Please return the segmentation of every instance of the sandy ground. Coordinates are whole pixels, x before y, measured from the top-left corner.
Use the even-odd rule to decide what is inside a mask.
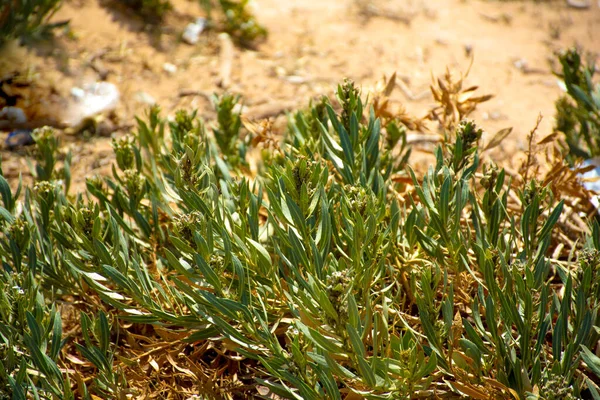
[[[342,78],[349,77],[366,88],[371,87],[384,76],[396,72],[405,84],[404,90],[397,90],[394,96],[416,115],[423,115],[434,103],[428,88],[433,77],[443,74],[447,67],[458,72],[466,71],[473,56],[474,60],[466,84],[479,86],[481,94],[494,93],[494,99],[479,106],[473,117],[490,134],[510,125],[515,130],[493,154],[499,162],[509,166],[525,144],[525,139],[540,113],[544,118],[538,132],[542,136],[552,131],[555,100],[562,94],[552,70],[553,52],[575,45],[591,53],[600,53],[600,5],[594,3],[588,10],[578,10],[567,6],[565,2],[442,0],[371,1],[365,0],[256,0],[253,6],[258,19],[270,32],[268,39],[253,50],[233,49],[231,74],[226,89],[243,95],[247,116],[260,118],[293,107],[300,107],[316,96],[330,93]],[[80,189],[87,175],[108,173],[111,157],[110,135],[122,135],[134,124],[134,115],[142,115],[152,99],[170,116],[178,108],[198,109],[201,116],[212,116],[212,107],[206,95],[224,90],[221,73],[223,60],[221,39],[216,32],[205,32],[197,45],[191,46],[181,42],[180,35],[187,24],[202,14],[196,2],[175,0],[175,9],[160,28],[152,27],[101,0],[68,0],[52,20],[70,20],[70,34],[59,32],[53,44],[41,44],[28,50],[12,45],[4,49],[0,63],[0,76],[14,69],[27,70],[38,87],[26,101],[32,119],[66,119],[71,88],[103,79],[116,85],[121,94],[119,107],[111,118],[110,129],[99,134],[61,134],[63,144],[73,152],[73,171],[75,187]],[[4,174],[13,178],[28,170],[23,153],[5,150],[1,151]],[[164,63],[174,64],[176,71],[170,73]]]

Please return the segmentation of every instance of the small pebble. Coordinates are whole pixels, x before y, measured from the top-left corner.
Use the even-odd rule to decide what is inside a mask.
[[[35,142],[32,136],[32,131],[27,129],[20,129],[11,132],[8,136],[5,142],[6,147],[10,150],[20,147],[31,145],[35,143]]]
[[[77,87],[73,87],[71,90],[71,94],[74,98],[78,99],[82,99],[85,95],[86,93],[84,89]]]
[[[191,45],[195,44],[199,41],[199,37],[206,25],[206,20],[203,18],[198,18],[195,23],[191,23],[187,25],[182,36],[183,41]]]
[[[139,92],[135,93],[135,98],[138,102],[150,105],[152,105],[156,104],[156,101],[154,97],[149,94],[145,92]]]
[[[306,82],[307,82],[307,78],[301,76],[295,75],[289,75],[291,76],[287,76],[286,79],[287,81],[293,84],[302,84]]]
[[[166,63],[164,64],[163,65],[163,70],[168,73],[171,74],[173,74],[177,72],[177,66],[171,63]]]
[[[528,63],[526,59],[521,58],[516,60],[515,60],[513,64],[516,68],[522,71],[526,70],[528,66]]]
[[[201,27],[203,31],[206,26],[206,18],[202,17],[200,17],[196,19],[196,25],[201,26]]]
[[[24,112],[21,108],[17,107],[9,106],[4,108],[0,110],[0,120],[4,120],[9,122],[13,124],[22,124],[27,122],[27,118]]]

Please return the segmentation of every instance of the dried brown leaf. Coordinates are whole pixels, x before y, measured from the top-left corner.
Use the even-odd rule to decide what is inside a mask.
[[[464,384],[460,383],[456,381],[452,382],[450,381],[446,381],[449,385],[462,394],[469,396],[471,398],[481,400],[488,400],[489,396],[484,392],[480,389],[468,383]]]
[[[491,149],[497,146],[511,133],[513,129],[512,127],[507,127],[509,128],[504,128],[497,132],[492,138],[489,143],[485,146],[484,151],[486,151]]]
[[[553,132],[545,137],[536,144],[540,145],[544,145],[555,141],[555,140],[559,134],[558,132]]]
[[[396,72],[394,72],[387,83],[383,92],[384,95],[389,97],[393,91],[394,87],[395,89],[396,79]]]

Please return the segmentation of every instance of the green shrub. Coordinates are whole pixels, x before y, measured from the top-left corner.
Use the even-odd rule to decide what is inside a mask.
[[[406,130],[393,118],[383,125],[352,82],[346,81],[337,89],[338,107],[326,99],[292,115],[283,142],[272,146],[272,154],[257,176],[247,176],[244,150],[257,141],[241,128],[233,109],[235,97],[216,98],[219,116],[210,137],[194,113],[181,112],[168,124],[154,107],[132,136],[113,142],[117,160],[112,177],[87,180],[87,200],[64,193],[68,168],[49,170],[57,149],[40,141],[35,188],[26,188],[23,200],[0,178],[2,229],[0,252],[3,267],[0,312],[0,385],[18,398],[42,393],[49,398],[97,396],[118,398],[163,387],[155,381],[140,380],[140,356],[151,353],[155,359],[168,358],[199,381],[219,370],[221,388],[198,384],[197,389],[223,396],[257,397],[257,385],[283,398],[340,399],[351,393],[364,398],[418,398],[447,397],[544,399],[557,398],[599,398],[600,360],[596,355],[600,321],[600,227],[596,222],[569,259],[551,258],[564,202],[534,180],[516,189],[501,169],[479,162],[478,143],[482,131],[472,122],[462,121],[455,129],[453,142],[435,150],[435,164],[419,179],[407,164]],[[75,347],[62,335],[55,304],[70,295],[83,301]],[[134,343],[118,337],[160,331],[161,345],[134,352]],[[93,364],[84,372],[94,380],[84,382],[72,354]],[[177,351],[165,350],[165,341],[181,345]],[[56,368],[66,364],[69,372]]]
[[[581,56],[577,50],[571,49],[559,55],[559,59],[562,69],[560,76],[563,80],[566,88],[567,94],[561,97],[556,103],[556,131],[563,133],[569,150],[568,159],[572,163],[578,158],[588,159],[600,155],[600,84],[594,83],[593,79],[595,72],[595,64],[592,59],[586,64],[582,61]]]
[[[200,4],[207,13],[210,19],[216,9],[222,21],[222,30],[230,35],[236,43],[242,46],[247,47],[254,45],[258,41],[264,39],[267,35],[267,31],[263,26],[259,24],[255,17],[248,8],[249,0],[199,0]]]
[[[228,33],[237,44],[246,47],[250,47],[266,37],[267,31],[263,26],[259,24],[255,17],[248,8],[248,0],[197,0],[211,21],[217,11],[217,19],[218,29]],[[170,0],[125,0],[123,3],[128,7],[150,22],[161,22],[169,11],[174,8]]]
[[[44,35],[51,29],[64,24],[64,22],[56,24],[48,24],[48,20],[57,10],[60,6],[62,0],[4,0],[0,6],[0,45],[11,39],[16,39],[24,37],[39,37]]]

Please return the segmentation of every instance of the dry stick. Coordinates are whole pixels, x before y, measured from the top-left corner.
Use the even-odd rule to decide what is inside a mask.
[[[549,74],[549,71],[546,70],[541,68],[530,67],[526,64],[521,66],[516,66],[523,74],[528,75],[539,74],[543,75],[545,74]]]
[[[523,180],[524,184],[526,185],[528,181],[529,170],[533,165],[534,162],[533,157],[533,151],[535,134],[543,118],[541,114],[539,114],[536,123],[535,127],[530,131],[528,138],[528,144],[527,159],[523,167],[521,167],[525,169]]]
[[[201,96],[205,98],[210,101],[212,99],[212,95],[210,92],[201,90],[185,89],[179,91],[178,95],[179,97],[196,96]]]
[[[218,85],[225,89],[229,87],[231,83],[231,76],[234,53],[234,47],[230,37],[227,33],[219,33],[220,47],[220,61],[219,80]]]
[[[502,18],[502,16],[497,16],[488,14],[481,12],[479,14],[482,18],[491,22],[495,23],[499,22]]]
[[[355,1],[359,9],[359,13],[365,17],[369,18],[372,17],[377,17],[384,18],[403,23],[409,25],[414,17],[417,15],[413,13],[410,15],[392,11],[390,10],[383,10],[376,6],[372,4],[360,4],[363,3],[359,0]]]
[[[191,96],[198,96],[203,97],[206,102],[212,103],[212,96],[211,92],[202,90],[187,89],[183,89],[179,91],[178,96],[180,98]],[[177,109],[180,100],[174,99],[171,104],[171,109]]]
[[[106,48],[99,51],[94,54],[89,58],[88,63],[89,67],[96,72],[99,76],[101,80],[106,80],[110,72],[109,70],[105,68],[101,60],[110,50]]]
[[[403,93],[409,100],[416,101],[423,99],[429,96],[431,92],[428,90],[426,90],[418,94],[413,94],[409,87],[400,79],[396,79],[396,85],[400,88]]]
[[[172,342],[163,342],[155,347],[149,350],[130,359],[132,361],[136,361],[141,359],[142,358],[150,355],[165,349],[173,345],[174,341]]]
[[[408,134],[406,139],[407,143],[413,145],[417,144],[432,143],[437,143],[441,141],[441,139],[440,135],[432,135],[418,133],[416,134]]]
[[[589,232],[589,227],[587,223],[580,217],[576,210],[575,210],[571,207],[570,206],[565,204],[565,209],[568,213],[570,218],[570,221],[564,221],[575,226],[579,229],[580,232]]]
[[[259,120],[271,118],[276,117],[289,111],[293,110],[296,105],[296,102],[284,102],[280,103],[271,103],[260,106],[255,107],[245,113],[245,116],[253,120]]]

